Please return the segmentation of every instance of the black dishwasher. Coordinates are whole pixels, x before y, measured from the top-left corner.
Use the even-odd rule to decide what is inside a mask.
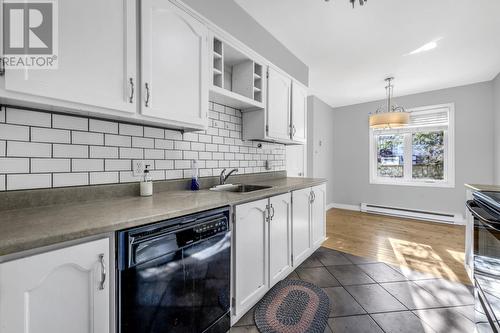
[[[176,332],[197,333],[208,332],[212,333],[227,332],[230,327],[230,254],[231,234],[229,226],[229,208],[221,208],[119,232],[118,237],[118,323],[120,333],[172,333]]]

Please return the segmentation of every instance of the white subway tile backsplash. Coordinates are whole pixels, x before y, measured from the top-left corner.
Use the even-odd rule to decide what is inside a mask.
[[[174,144],[175,149],[178,150],[189,150],[190,148],[190,142],[180,141],[175,141]]]
[[[91,146],[90,149],[90,158],[102,158],[109,159],[118,158],[119,154],[118,153],[118,147],[97,146]]]
[[[165,131],[164,129],[149,127],[144,127],[144,136],[146,137],[163,139],[165,135]]]
[[[69,116],[65,115],[54,114],[52,117],[52,127],[55,128],[78,130],[88,131],[88,126],[89,120],[88,118]]]
[[[177,169],[186,169],[191,168],[191,161],[189,160],[175,160],[174,164],[174,168]]]
[[[101,184],[105,184],[118,183],[119,181],[119,173],[117,172],[91,172],[90,175],[90,184],[92,185]]]
[[[173,160],[180,159],[184,158],[182,156],[182,151],[180,150],[166,150],[165,153],[165,158],[168,159]]]
[[[87,158],[89,153],[89,147],[84,145],[79,145],[59,144],[53,144],[53,157],[66,158]]]
[[[119,123],[119,134],[123,135],[142,136],[143,136],[143,127],[141,126],[126,124]]]
[[[52,153],[52,147],[50,144],[42,143],[25,142],[15,141],[7,141],[7,156],[16,157],[51,157]]]
[[[30,162],[29,158],[0,158],[0,174],[13,173],[30,173],[29,168]]]
[[[31,141],[35,142],[56,143],[70,143],[71,141],[70,134],[70,130],[66,130],[46,128],[32,127],[31,130]]]
[[[0,139],[9,140],[17,140],[28,141],[29,139],[29,127],[26,126],[22,126],[6,124],[1,123],[0,126]]]
[[[199,159],[204,160],[208,160],[212,159],[212,153],[210,152],[199,152]]]
[[[199,173],[202,177],[220,174],[221,168],[238,167],[240,173],[263,172],[266,159],[272,162],[274,170],[283,170],[285,166],[285,147],[277,144],[265,144],[263,149],[257,149],[258,143],[241,141],[241,111],[210,102],[209,114],[211,124],[206,131],[189,132],[182,135],[180,131],[170,130],[138,125],[125,124],[113,121],[92,119],[40,112],[26,111],[10,116],[5,113],[4,108],[0,108],[0,191],[27,188],[74,186],[123,182],[138,182],[141,176],[133,176],[132,170],[133,160],[144,160],[145,164],[151,165],[151,175],[156,180],[191,177],[191,159],[198,160]],[[17,175],[26,176],[24,181]],[[13,121],[17,124],[3,123]]]
[[[143,149],[139,148],[119,148],[119,158],[122,159],[143,159],[144,157],[144,153]]]
[[[220,104],[214,103],[213,110],[220,113],[224,113],[225,111],[225,106]]]
[[[121,159],[106,159],[105,162],[105,170],[108,171],[128,171],[132,170],[132,162],[131,160]]]
[[[154,148],[154,139],[150,138],[134,137],[132,137],[132,147],[139,148]]]
[[[72,134],[72,143],[75,144],[99,145],[103,145],[104,143],[104,134],[100,133],[84,132],[73,131]]]
[[[53,174],[53,187],[79,186],[88,185],[89,183],[89,177],[88,173],[57,173]]]
[[[169,130],[165,130],[165,139],[174,140],[182,140],[182,136],[181,132],[177,131]]]
[[[165,160],[161,159],[163,160],[155,160],[155,169],[160,170],[169,170],[174,169],[174,161],[170,160]]]
[[[45,113],[33,111],[23,110],[19,109],[7,108],[6,113],[6,121],[7,123],[24,125],[46,127],[51,127],[51,113]]]
[[[155,139],[155,148],[160,149],[173,149],[174,145],[174,142],[171,140],[159,139]]]
[[[164,150],[156,149],[145,149],[144,152],[144,158],[147,159],[164,159],[165,157],[165,152]]]
[[[71,163],[70,159],[61,159],[39,158],[32,158],[31,161],[31,173],[45,173],[66,172],[70,172],[71,169],[70,164]]]
[[[192,142],[191,145],[191,150],[198,151],[205,151],[205,144],[203,143],[196,142]]]
[[[183,134],[183,140],[186,141],[198,141],[198,134],[196,133],[191,132],[187,132]]]
[[[98,132],[116,134],[118,133],[118,123],[109,121],[106,121],[94,119],[89,119],[89,131],[94,132]]]
[[[105,145],[108,146],[127,147],[131,147],[132,143],[132,138],[129,136],[115,135],[109,134],[105,134]]]
[[[104,160],[100,159],[73,159],[72,162],[72,172],[94,171],[104,171]]]
[[[46,188],[50,188],[52,185],[52,174],[12,174],[7,176],[7,190],[20,190],[27,189]]]
[[[183,170],[167,170],[166,173],[166,179],[179,179],[183,178]]]
[[[183,154],[183,158],[185,159],[194,160],[192,159],[197,160],[198,158],[198,152],[196,151],[184,151]]]
[[[199,142],[210,143],[212,142],[211,136],[209,135],[199,134]]]
[[[134,176],[132,171],[121,171],[119,174],[119,182],[121,183],[136,182],[140,181],[140,176]]]

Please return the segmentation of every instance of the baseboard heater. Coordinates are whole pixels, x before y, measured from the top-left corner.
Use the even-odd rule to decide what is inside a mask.
[[[387,206],[378,205],[363,203],[361,205],[361,211],[364,212],[385,215],[400,217],[410,218],[428,221],[462,224],[463,220],[462,216],[453,214],[437,212],[418,210]]]

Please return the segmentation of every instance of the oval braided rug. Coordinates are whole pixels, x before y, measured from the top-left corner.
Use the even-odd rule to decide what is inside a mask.
[[[329,298],[323,290],[313,284],[304,281],[296,280],[284,280],[277,283],[264,297],[257,305],[254,314],[256,326],[261,333],[323,333],[327,324],[328,316],[330,312],[330,305]]]

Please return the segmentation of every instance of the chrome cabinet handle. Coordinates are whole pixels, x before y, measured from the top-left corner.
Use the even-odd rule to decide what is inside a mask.
[[[265,220],[268,222],[270,222],[271,218],[270,210],[270,206],[268,205],[266,205],[266,208],[264,212],[266,213],[264,213],[265,215]]]
[[[100,280],[98,289],[100,290],[104,290],[105,286],[106,276],[106,267],[104,258],[104,254],[100,254],[99,256],[99,260],[101,267],[101,280]]]
[[[148,83],[145,83],[146,95],[145,106],[148,107],[149,107],[150,97],[150,87]]]
[[[310,192],[310,196],[309,200],[311,204],[313,203],[315,199],[315,195],[313,191]]]
[[[132,104],[134,100],[135,88],[133,78],[129,78],[130,91],[129,102],[130,103]]]
[[[273,206],[271,203],[270,207],[272,211],[272,213],[270,217],[270,220],[273,220],[275,213],[275,211]]]
[[[295,137],[296,133],[296,126],[294,125],[292,125],[292,137]]]

